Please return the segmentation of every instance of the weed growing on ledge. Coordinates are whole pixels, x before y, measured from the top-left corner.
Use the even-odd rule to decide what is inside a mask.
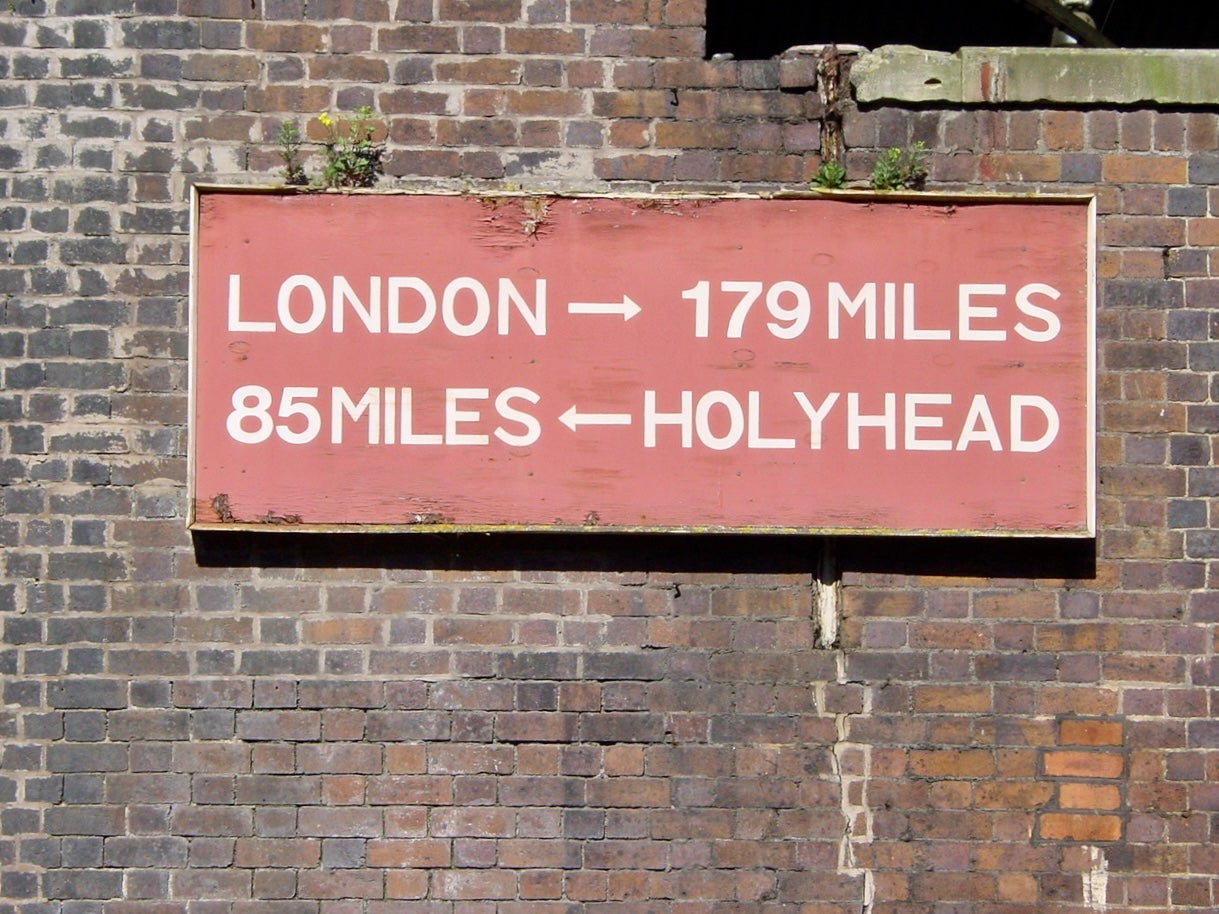
[[[845,168],[838,162],[826,161],[821,163],[810,183],[814,186],[826,189],[836,189],[844,187],[846,176]]]
[[[384,145],[373,141],[377,126],[371,107],[363,106],[355,110],[352,117],[334,120],[327,111],[319,115],[318,120],[326,131],[326,139],[322,142],[325,152],[325,162],[321,177],[322,185],[329,188],[360,188],[373,186],[383,171],[382,159],[385,149]]]
[[[904,150],[894,147],[886,150],[877,158],[870,180],[871,188],[878,190],[898,190],[903,189],[922,190],[928,176],[927,163],[929,152],[921,140]]]
[[[276,138],[278,153],[284,164],[281,174],[286,184],[294,186],[306,185],[309,181],[299,159],[302,141],[295,124],[287,120],[280,125]]]

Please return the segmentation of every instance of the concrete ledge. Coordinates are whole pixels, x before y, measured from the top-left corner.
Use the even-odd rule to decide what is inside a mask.
[[[1141,104],[1219,107],[1219,50],[1084,49],[1070,48],[964,48],[953,54],[896,45],[861,54],[850,72],[856,100],[863,103],[887,101],[980,104],[1054,103],[1066,104]]]

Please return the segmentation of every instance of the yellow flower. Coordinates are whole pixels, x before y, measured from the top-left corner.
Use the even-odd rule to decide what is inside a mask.
[[[318,115],[319,122],[326,128],[330,128],[333,124],[333,122],[327,111],[324,111]]]

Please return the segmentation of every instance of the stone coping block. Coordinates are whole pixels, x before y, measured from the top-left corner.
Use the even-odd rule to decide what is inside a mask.
[[[1084,49],[1076,48],[963,48],[955,53],[929,51],[910,46],[892,45],[861,54],[850,72],[857,102],[952,102],[966,104],[1100,104],[1215,105],[1217,100],[1215,88],[1219,83],[1219,50]]]

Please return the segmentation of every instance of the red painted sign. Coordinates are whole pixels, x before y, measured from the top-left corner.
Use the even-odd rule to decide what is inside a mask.
[[[195,527],[273,524],[407,528],[555,528],[1089,535],[1093,532],[1093,214],[1088,200],[980,198],[575,198],[255,193],[203,188],[197,196],[192,324],[192,493]]]

